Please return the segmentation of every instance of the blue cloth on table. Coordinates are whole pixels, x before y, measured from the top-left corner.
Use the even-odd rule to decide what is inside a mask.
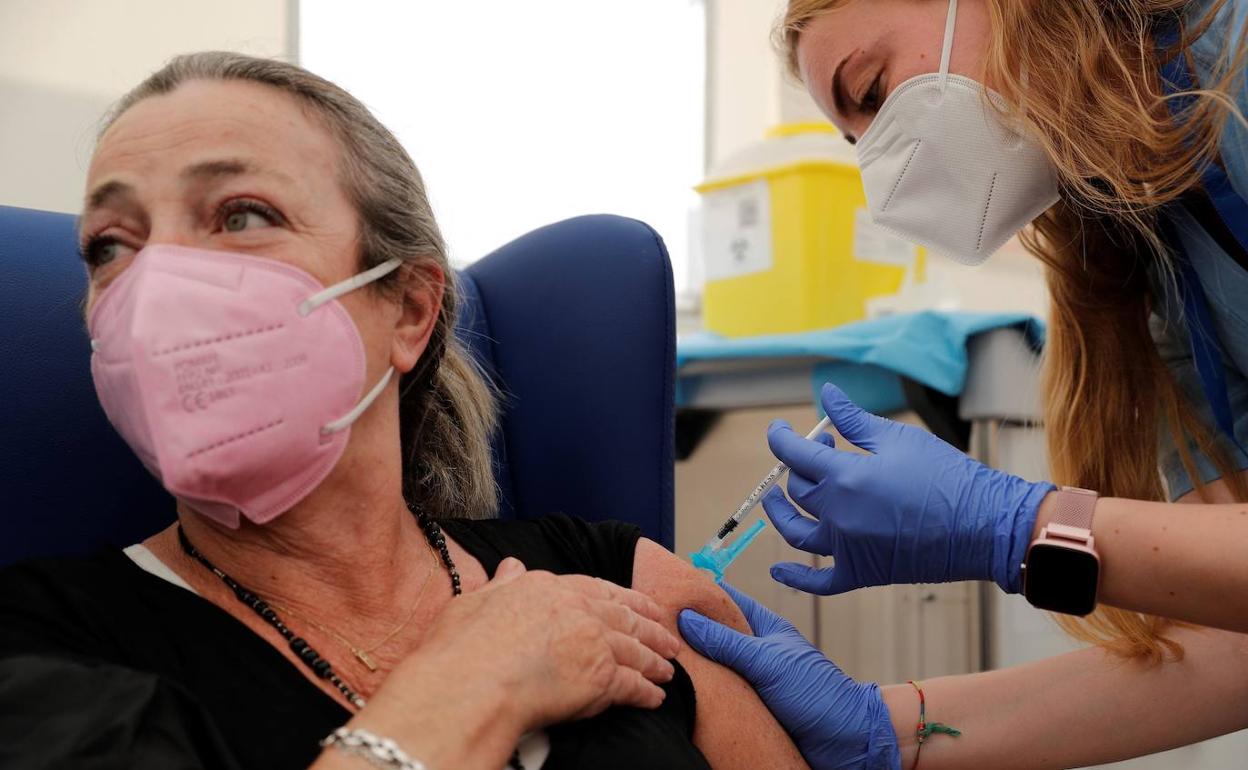
[[[971,336],[1004,327],[1018,327],[1037,350],[1043,346],[1045,335],[1043,323],[1029,314],[926,311],[855,322],[830,329],[791,334],[728,338],[706,332],[680,337],[677,348],[677,371],[693,362],[723,360],[809,357],[823,359],[814,365],[812,388],[816,405],[823,382],[833,381],[866,410],[885,413],[900,410],[905,406],[900,377],[905,376],[950,396],[959,396],[964,386],[968,365],[967,345]],[[692,401],[691,383],[680,377],[677,388],[677,405]]]

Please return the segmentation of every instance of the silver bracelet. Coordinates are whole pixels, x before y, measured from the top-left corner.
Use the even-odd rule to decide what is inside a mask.
[[[344,726],[339,728],[320,741],[320,746],[324,748],[333,746],[348,754],[361,757],[376,767],[394,770],[430,770],[424,763],[410,758],[393,740],[379,737],[365,729],[351,729]]]

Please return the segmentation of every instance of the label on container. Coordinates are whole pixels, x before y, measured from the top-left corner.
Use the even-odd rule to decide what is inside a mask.
[[[860,261],[906,267],[913,265],[917,257],[917,247],[906,240],[897,236],[874,224],[868,209],[860,206],[855,213],[853,248],[853,256]]]
[[[773,266],[770,187],[765,179],[735,187],[712,192],[704,195],[701,220],[705,277],[709,281],[721,280],[770,270]]]

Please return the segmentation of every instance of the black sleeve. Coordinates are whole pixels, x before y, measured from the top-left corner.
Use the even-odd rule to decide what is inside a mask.
[[[536,520],[548,540],[559,550],[577,563],[574,572],[599,577],[625,587],[631,587],[636,547],[642,531],[635,525],[617,521],[608,521],[591,523],[562,514],[555,514]]]
[[[190,770],[195,768],[237,770],[238,765],[210,719],[185,690],[155,675],[114,665],[50,655],[23,655],[0,658],[0,768],[100,770]]]
[[[493,575],[502,559],[508,556],[518,558],[531,570],[545,570],[559,574],[583,574],[602,578],[625,587],[631,587],[634,555],[641,532],[635,525],[614,521],[590,523],[564,514],[553,514],[532,520],[445,520],[441,522],[449,534],[480,562],[488,575]]]

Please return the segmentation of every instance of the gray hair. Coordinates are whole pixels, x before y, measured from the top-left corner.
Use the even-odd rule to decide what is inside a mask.
[[[361,103],[342,88],[295,65],[228,52],[200,52],[176,57],[120,99],[103,122],[103,133],[130,107],[146,98],[169,93],[188,80],[236,80],[267,85],[293,95],[331,130],[341,147],[342,184],[359,215],[361,271],[399,256],[406,266],[378,284],[398,294],[403,280],[420,279],[430,267],[439,268],[446,276],[446,291],[429,345],[417,366],[400,381],[400,425],[403,460],[403,493],[408,502],[435,517],[488,518],[497,514],[497,488],[493,475],[490,440],[498,420],[495,393],[454,334],[459,295],[440,230],[436,222],[418,169],[396,138]]]

